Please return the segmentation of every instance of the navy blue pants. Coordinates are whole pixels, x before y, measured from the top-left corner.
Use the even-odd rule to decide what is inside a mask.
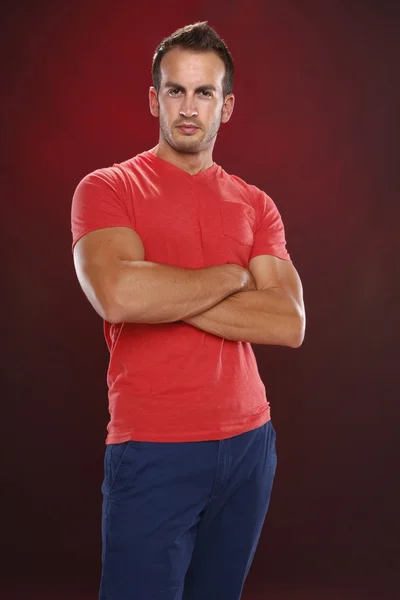
[[[267,511],[277,462],[274,427],[270,421],[261,427],[228,439],[211,441],[168,443],[131,441],[107,446],[105,454],[105,473],[103,485],[102,532],[102,571],[99,600],[238,600],[253,559]]]

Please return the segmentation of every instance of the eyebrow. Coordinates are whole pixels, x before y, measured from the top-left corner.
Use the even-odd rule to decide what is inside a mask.
[[[177,83],[171,81],[167,81],[165,84],[166,89],[167,88],[173,88],[178,89],[183,91],[187,90],[181,85]],[[216,87],[212,84],[207,84],[197,87],[195,90],[195,92],[206,90],[216,91]]]

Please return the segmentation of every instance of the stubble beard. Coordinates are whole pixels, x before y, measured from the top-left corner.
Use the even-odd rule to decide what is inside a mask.
[[[192,136],[184,136],[178,132],[174,126],[170,127],[161,110],[160,109],[159,118],[159,124],[162,135],[167,143],[177,152],[188,154],[196,154],[203,150],[211,143],[218,133],[221,124],[222,112],[220,116],[212,122],[210,127],[207,131],[202,130]]]

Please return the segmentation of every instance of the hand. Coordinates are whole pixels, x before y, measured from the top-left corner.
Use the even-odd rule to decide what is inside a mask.
[[[229,263],[221,266],[231,274],[229,275],[233,275],[240,286],[237,290],[238,292],[245,291],[251,291],[257,289],[255,281],[250,271],[240,265],[233,263]]]
[[[246,270],[247,279],[245,287],[243,290],[244,291],[253,291],[257,290],[257,288],[255,280],[253,276],[250,271],[246,269],[245,272]]]

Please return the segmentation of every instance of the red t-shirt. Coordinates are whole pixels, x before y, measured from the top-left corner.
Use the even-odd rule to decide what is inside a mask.
[[[173,442],[216,440],[232,437],[261,426],[270,419],[270,409],[251,344],[227,340],[205,332],[181,321],[160,324],[110,323],[104,320],[104,335],[111,355],[107,374],[110,419],[106,444],[128,441]],[[147,151],[121,163],[96,170],[83,178],[77,187],[72,202],[72,249],[79,239],[90,231],[106,227],[125,226],[136,230],[144,245],[146,261],[194,269],[229,263],[235,263],[247,268],[251,258],[264,253],[290,261],[286,247],[283,223],[275,204],[263,191],[226,172],[215,163],[208,170],[192,175]]]

